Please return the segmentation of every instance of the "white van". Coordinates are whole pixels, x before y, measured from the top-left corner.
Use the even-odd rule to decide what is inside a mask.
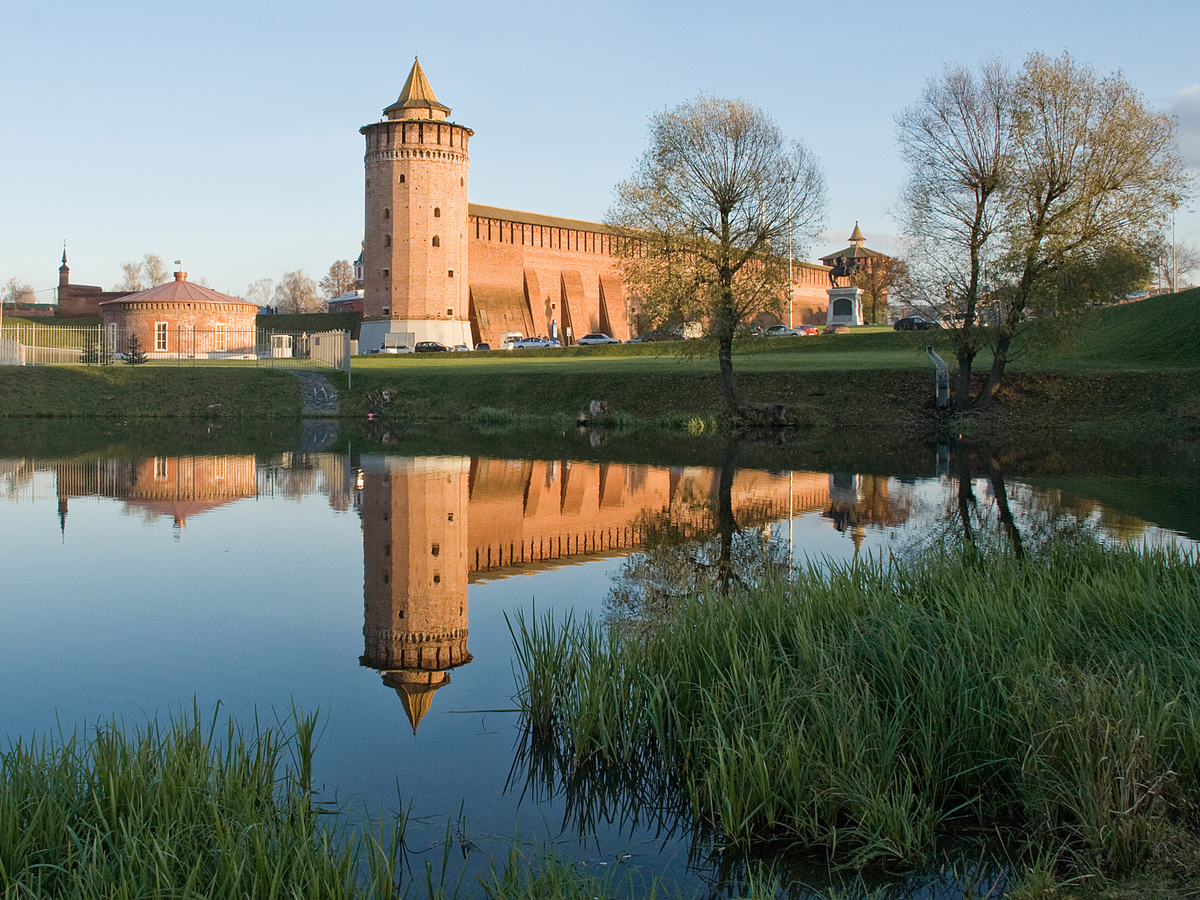
[[[504,334],[502,340],[502,348],[506,350],[512,350],[515,344],[523,339],[523,335],[518,332],[510,332]]]

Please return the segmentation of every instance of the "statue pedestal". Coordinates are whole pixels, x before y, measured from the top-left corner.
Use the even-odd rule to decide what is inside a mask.
[[[829,297],[827,312],[827,325],[863,325],[862,304],[861,300],[864,290],[853,287],[835,287],[826,291]]]

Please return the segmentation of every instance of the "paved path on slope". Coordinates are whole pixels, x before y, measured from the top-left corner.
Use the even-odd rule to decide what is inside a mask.
[[[299,370],[291,371],[300,380],[303,406],[303,416],[308,417],[337,417],[339,409],[338,390],[324,375],[315,372]]]

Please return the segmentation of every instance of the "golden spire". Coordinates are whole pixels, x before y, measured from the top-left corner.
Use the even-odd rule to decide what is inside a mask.
[[[449,674],[445,672],[432,672],[408,670],[386,672],[383,679],[385,684],[393,688],[401,699],[402,705],[415,734],[422,719],[431,707],[434,693],[441,687],[451,682]]]
[[[853,232],[849,238],[849,241],[857,246],[861,246],[865,243],[865,239],[860,229],[857,220]]]
[[[415,59],[413,65],[396,102],[387,108],[384,112],[391,118],[400,118],[401,116],[392,114],[408,109],[442,110],[449,115],[450,108],[438,102],[430,84],[419,63],[419,59]]]

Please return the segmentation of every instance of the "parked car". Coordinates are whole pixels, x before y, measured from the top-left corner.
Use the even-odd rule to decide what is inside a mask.
[[[638,335],[625,342],[628,343],[642,343],[668,341],[679,340],[679,336],[675,334],[657,329],[647,333]]]
[[[921,316],[908,316],[897,320],[892,327],[897,331],[922,330],[936,329],[941,326],[936,322],[926,319]]]
[[[470,352],[471,348],[465,344],[457,344],[453,347],[453,351],[458,352]]]
[[[476,344],[475,349],[477,351],[487,351],[491,350],[490,344],[484,342]]]
[[[546,338],[538,336],[523,338],[513,343],[513,349],[544,349],[558,346],[557,342],[550,341]]]
[[[503,334],[501,345],[503,349],[510,350],[514,349],[517,342],[521,341],[524,337],[522,333],[513,332]]]
[[[797,328],[790,327],[782,324],[777,324],[769,327],[765,330],[765,335],[769,337],[790,336],[805,336],[809,333],[803,327]]]
[[[606,334],[602,333],[591,333],[583,336],[578,339],[579,345],[610,344],[620,344],[621,341]]]
[[[421,341],[416,343],[414,351],[419,353],[426,352],[449,352],[450,348],[439,342],[435,341]]]

